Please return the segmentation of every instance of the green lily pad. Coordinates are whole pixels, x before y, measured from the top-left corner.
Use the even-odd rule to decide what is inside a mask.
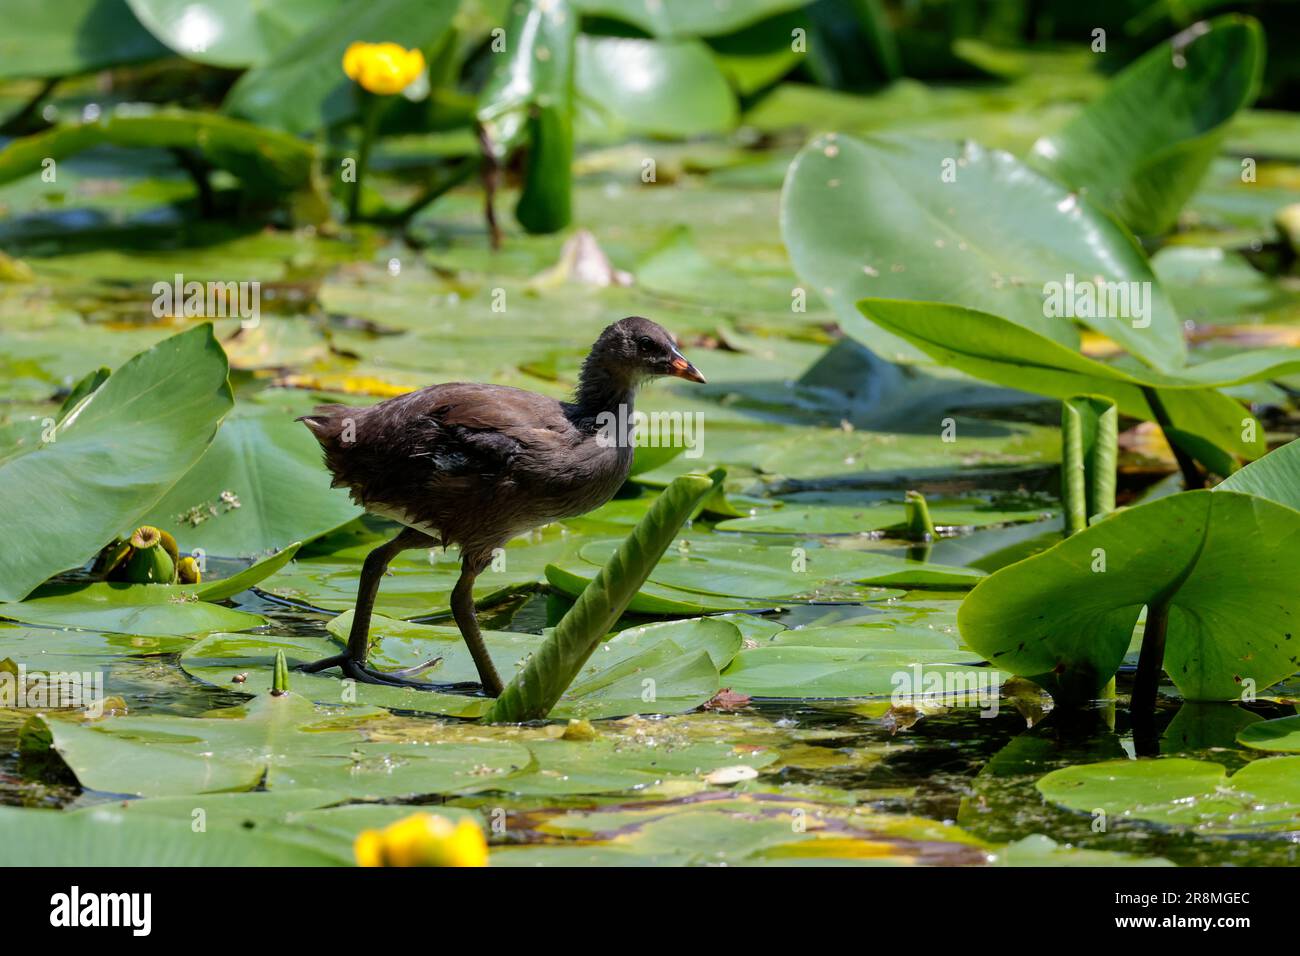
[[[226,358],[207,323],[159,343],[129,360],[55,426],[48,442],[31,435],[27,453],[8,457],[0,467],[0,498],[6,502],[7,545],[0,554],[0,600],[19,600],[50,575],[82,564],[114,537],[138,525],[146,512],[201,457],[233,401],[228,383]]]
[[[1241,729],[1236,738],[1237,742],[1249,748],[1276,752],[1300,753],[1300,715],[1253,723]]]
[[[704,774],[723,768],[740,766],[758,769],[774,763],[778,755],[773,751],[758,747],[739,747],[724,743],[688,743],[652,740],[631,744],[599,740],[581,742],[561,740],[544,741],[529,744],[538,766],[531,772],[501,780],[495,789],[518,795],[552,796],[630,792],[674,782],[694,781],[703,783]]]
[[[382,710],[360,710],[333,719],[297,693],[280,696],[262,695],[245,706],[199,718],[162,716],[117,717],[81,724],[37,716],[25,726],[20,743],[25,754],[55,750],[86,788],[140,796],[168,796],[223,791],[247,791],[255,787],[324,789],[363,799],[438,793],[465,793],[489,789],[530,765],[528,749],[509,742],[370,743],[365,734],[367,722],[385,714]]]
[[[961,606],[957,622],[964,640],[994,664],[1035,681],[1068,700],[1090,699],[1111,679],[1127,651],[1141,607],[1162,598],[1170,603],[1164,669],[1183,695],[1191,700],[1230,700],[1240,697],[1249,679],[1259,691],[1297,671],[1294,612],[1289,570],[1300,556],[1300,513],[1262,499],[1233,492],[1195,491],[1164,498],[1118,512],[1040,554],[1001,569],[978,584]]]
[[[696,593],[747,598],[751,600],[813,597],[824,589],[856,583],[885,586],[970,586],[984,575],[980,571],[914,562],[878,553],[821,548],[764,547],[738,544],[712,538],[692,539],[665,554],[649,578],[656,584]],[[585,545],[580,553],[583,560],[595,564],[605,562],[615,546],[613,542],[599,541]]]
[[[153,636],[189,636],[217,631],[240,631],[267,624],[266,618],[259,615],[199,600],[184,586],[100,582],[88,584],[47,585],[22,602],[0,604],[0,615],[26,623]]]
[[[640,614],[676,615],[690,615],[718,611],[745,610],[767,610],[777,605],[773,602],[693,592],[682,589],[660,585],[651,580],[644,584],[628,605],[627,611]],[[594,578],[600,566],[586,562],[573,561],[561,566],[552,564],[546,567],[546,577],[549,584],[560,592],[576,598]]]
[[[321,704],[335,706],[385,707],[464,718],[478,718],[491,704],[490,698],[361,683],[345,683],[328,673],[302,673],[296,667],[339,653],[339,645],[332,639],[307,635],[285,636],[259,634],[215,633],[195,642],[182,653],[180,665],[190,677],[220,688],[262,695],[271,689],[276,652],[284,652],[290,671],[290,686],[293,692]],[[426,654],[420,662],[432,655]]]
[[[1036,785],[1045,799],[1079,812],[1104,811],[1112,820],[1137,821],[1168,827],[1187,828],[1203,833],[1240,834],[1294,829],[1300,822],[1300,756],[1254,760],[1230,777],[1221,764],[1178,758],[1113,761],[1061,768],[1043,777]]]
[[[968,651],[925,646],[926,641],[910,641],[907,635],[884,635],[887,639],[862,640],[855,647],[844,640],[820,642],[815,634],[794,631],[785,640],[742,651],[721,676],[723,684],[735,692],[757,697],[786,698],[847,698],[907,696],[922,696],[929,686],[952,686],[954,700],[959,687],[977,695],[982,690],[984,699],[995,702],[1004,676],[991,671],[981,685],[984,669],[974,666],[979,660]]]
[[[338,857],[265,833],[248,831],[236,826],[215,826],[200,833],[195,831],[191,820],[162,819],[142,814],[137,818],[116,807],[96,807],[75,813],[53,810],[0,807],[0,824],[10,836],[0,846],[0,866],[120,867],[129,866],[172,867],[329,866],[340,864]]]
[[[874,531],[901,531],[907,526],[904,505],[881,502],[861,506],[841,505],[788,505],[765,514],[724,520],[714,527],[719,531],[805,535],[859,534]],[[942,529],[971,528],[1044,520],[1054,516],[1054,512],[1014,510],[991,508],[949,506],[931,503],[929,507],[935,526]]]

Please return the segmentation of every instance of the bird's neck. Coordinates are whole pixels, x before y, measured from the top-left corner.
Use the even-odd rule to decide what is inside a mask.
[[[626,376],[589,357],[583,366],[573,401],[571,417],[579,427],[591,428],[601,426],[598,420],[610,414],[630,422],[638,384]]]

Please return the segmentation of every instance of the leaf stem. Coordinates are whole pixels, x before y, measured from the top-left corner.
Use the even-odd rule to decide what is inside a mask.
[[[1167,598],[1162,597],[1149,604],[1139,657],[1139,662],[1130,700],[1130,711],[1134,716],[1135,720],[1139,717],[1147,718],[1154,714],[1157,691],[1162,671],[1170,604]]]
[[[379,113],[379,101],[375,95],[358,87],[358,93],[360,97],[363,122],[362,136],[357,163],[355,179],[349,201],[348,217],[351,222],[357,221],[359,215],[364,177],[368,166],[372,145],[378,125]]]
[[[1205,487],[1205,479],[1192,458],[1179,446],[1171,435],[1172,427],[1170,419],[1156,389],[1150,386],[1142,386],[1142,392],[1174,455],[1183,476],[1186,490],[1197,490]]]

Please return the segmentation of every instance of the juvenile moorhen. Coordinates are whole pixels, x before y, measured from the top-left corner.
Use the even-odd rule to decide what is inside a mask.
[[[333,487],[348,487],[353,500],[372,513],[392,518],[405,526],[394,538],[370,552],[364,560],[346,652],[305,666],[311,672],[338,666],[347,677],[370,683],[430,688],[430,684],[408,679],[429,665],[398,672],[383,672],[367,667],[369,622],[380,581],[393,557],[405,549],[459,546],[462,570],[451,596],[451,611],[476,665],[483,689],[494,697],[504,689],[478,629],[472,592],[475,578],[491,560],[493,550],[521,533],[558,519],[580,515],[607,502],[627,478],[634,454],[630,435],[610,428],[630,430],[636,388],[648,378],[669,375],[704,383],[704,377],[680,352],[669,332],[643,317],[627,317],[604,328],[584,362],[573,401],[567,403],[512,387],[464,383],[438,384],[364,408],[324,404],[302,419],[323,447]]]

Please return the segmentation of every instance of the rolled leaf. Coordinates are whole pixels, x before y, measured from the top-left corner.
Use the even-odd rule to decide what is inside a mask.
[[[1067,535],[1083,530],[1093,516],[1107,514],[1114,510],[1115,502],[1118,443],[1118,414],[1115,402],[1103,396],[1080,395],[1065,399],[1062,404],[1062,498],[1065,506]]]
[[[670,484],[587,587],[550,636],[506,688],[483,719],[488,722],[517,722],[545,718],[646,580],[697,504],[714,488],[712,479],[698,475],[683,475]]]

